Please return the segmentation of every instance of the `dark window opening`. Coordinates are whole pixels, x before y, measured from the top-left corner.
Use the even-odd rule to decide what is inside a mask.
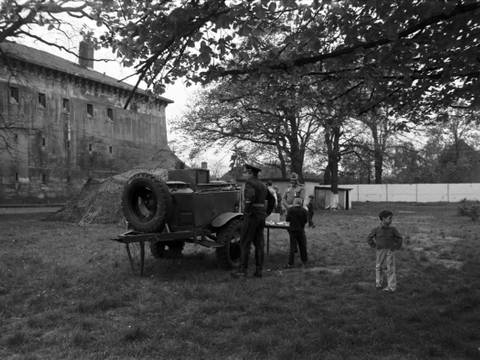
[[[18,134],[14,134],[14,141],[17,142],[18,142]]]
[[[19,175],[17,171],[15,174],[15,180],[18,181],[19,179]]]
[[[46,141],[45,137],[42,137],[42,146],[45,147],[46,145]]]
[[[68,113],[69,111],[70,113],[70,104],[69,99],[65,98],[63,98],[63,102],[62,107],[63,107],[63,111]]]
[[[38,93],[38,102],[40,106],[41,107],[45,108],[46,106],[46,95],[43,93]]]
[[[107,115],[108,119],[113,120],[113,109],[111,108],[107,108]]]
[[[93,151],[92,150],[92,144],[89,144],[88,147],[89,152]]]
[[[67,183],[70,183],[71,181],[71,176],[69,175],[67,175],[66,178]]]
[[[46,174],[42,173],[41,178],[43,184],[46,184],[47,180]]]
[[[111,146],[109,146],[109,153],[112,154],[113,152],[113,147]]]
[[[19,102],[19,89],[16,87],[10,87],[10,102],[17,103]]]
[[[68,139],[66,143],[66,148],[69,149],[70,147],[70,142]]]
[[[87,104],[87,115],[89,116],[93,116],[93,105],[91,104]]]

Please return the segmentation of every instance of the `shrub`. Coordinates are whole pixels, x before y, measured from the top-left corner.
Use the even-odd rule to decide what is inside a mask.
[[[461,216],[465,216],[470,217],[473,221],[477,221],[480,215],[480,202],[476,201],[477,202],[470,202],[465,199],[460,202],[460,204],[458,208],[458,214]]]

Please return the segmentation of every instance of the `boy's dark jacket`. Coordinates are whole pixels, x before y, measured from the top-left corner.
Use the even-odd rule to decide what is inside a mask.
[[[309,215],[310,214],[313,214],[314,212],[313,205],[314,204],[310,201],[307,206],[308,210]]]
[[[308,214],[306,209],[305,209],[301,206],[294,206],[289,208],[287,212],[286,219],[290,224],[290,231],[304,231],[305,224],[307,223],[308,219]]]
[[[397,250],[401,248],[402,244],[402,237],[396,228],[392,226],[379,226],[374,229],[370,233],[367,238],[368,243],[371,247],[375,247],[377,249],[384,249]]]

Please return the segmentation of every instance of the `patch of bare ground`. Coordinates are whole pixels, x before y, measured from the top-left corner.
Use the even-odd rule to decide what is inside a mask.
[[[309,268],[284,270],[288,255],[288,236],[283,230],[273,230],[263,278],[231,279],[230,274],[218,268],[213,251],[187,244],[182,258],[159,261],[147,255],[145,278],[131,274],[124,247],[109,240],[124,229],[116,224],[92,224],[85,226],[64,222],[41,221],[39,215],[17,216],[0,216],[0,359],[351,359],[478,359],[480,352],[480,274],[479,225],[467,218],[457,216],[455,205],[375,204],[354,204],[353,210],[346,212],[317,211],[315,215],[316,229],[307,228]],[[376,292],[374,285],[374,251],[367,246],[365,238],[372,227],[378,224],[377,214],[384,207],[394,211],[394,224],[405,237],[406,247],[397,254],[399,289],[394,295]],[[438,252],[438,257],[461,261],[464,265],[456,269],[416,256],[415,246]]]

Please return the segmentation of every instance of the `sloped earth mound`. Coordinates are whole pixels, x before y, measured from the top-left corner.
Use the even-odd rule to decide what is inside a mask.
[[[137,173],[142,172],[150,173],[164,180],[168,178],[168,170],[161,168],[149,168],[143,167],[134,169],[110,177],[102,180],[91,179],[84,185],[79,194],[65,205],[65,207],[48,217],[48,220],[72,222],[81,224],[82,225],[96,223],[104,224],[109,223],[123,223],[123,214],[121,208],[121,199],[124,186],[130,177]]]

